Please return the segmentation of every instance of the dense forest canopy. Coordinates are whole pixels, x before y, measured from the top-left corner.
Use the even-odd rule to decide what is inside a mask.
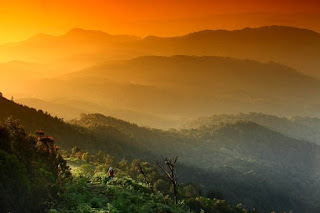
[[[231,205],[220,199],[203,197],[201,192],[201,188],[194,185],[179,183],[179,200],[172,201],[168,198],[172,195],[169,184],[163,175],[159,172],[155,166],[147,162],[135,158],[130,164],[127,160],[115,161],[115,157],[99,151],[95,155],[76,147],[69,151],[63,150],[61,155],[59,147],[55,145],[53,137],[46,136],[43,131],[37,130],[35,135],[28,135],[18,121],[10,118],[0,124],[0,207],[3,212],[95,212],[143,212],[186,213],[206,211],[211,212],[240,213],[258,213],[258,211],[244,209],[241,204]],[[117,173],[117,178],[110,180],[106,176],[109,166],[113,166]],[[67,161],[62,157],[66,157]]]
[[[315,143],[320,145],[320,137],[319,133],[320,125],[320,119],[317,117],[306,117],[296,116],[288,118],[286,117],[282,117],[260,113],[241,113],[237,114],[227,114],[217,115],[209,117],[204,117],[188,122],[183,125],[183,128],[198,128],[203,127],[212,128],[223,123],[233,123],[239,121],[251,121],[279,132],[290,137]]]
[[[292,138],[285,133],[274,131],[275,127],[266,125],[257,119],[255,121],[252,117],[270,117],[262,114],[250,114],[242,115],[242,119],[237,119],[232,116],[223,115],[214,119],[194,121],[188,126],[193,127],[179,130],[173,129],[169,131],[144,127],[118,119],[100,114],[82,114],[80,118],[67,123],[46,113],[29,108],[1,97],[1,107],[7,110],[1,112],[1,119],[4,120],[11,115],[19,120],[30,134],[39,128],[48,132],[56,138],[56,143],[64,149],[70,150],[74,145],[93,154],[101,150],[114,156],[119,161],[123,158],[130,160],[137,158],[147,161],[153,162],[169,153],[179,156],[179,176],[181,181],[185,183],[193,182],[203,186],[203,192],[208,193],[214,190],[216,195],[223,194],[224,199],[234,204],[240,203],[249,208],[256,208],[267,212],[272,210],[285,211],[294,210],[300,212],[308,212],[317,207],[317,200],[318,194],[316,188],[320,187],[319,177],[320,157],[320,147],[314,143]],[[306,125],[317,124],[316,120],[311,118],[295,118]],[[274,119],[281,119],[290,123],[290,119],[280,118],[269,116]]]

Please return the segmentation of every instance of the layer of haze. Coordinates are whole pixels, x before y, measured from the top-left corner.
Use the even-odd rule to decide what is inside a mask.
[[[217,30],[207,30],[176,37],[160,37],[150,36],[143,39],[129,35],[113,35],[100,31],[86,30],[77,28],[58,36],[40,34],[21,42],[0,46],[0,90],[6,98],[13,96],[17,102],[48,111],[54,115],[68,119],[76,118],[80,113],[93,113],[97,112],[136,122],[140,124],[162,128],[175,127],[184,120],[220,113],[259,112],[290,116],[298,115],[309,116],[320,116],[320,103],[319,94],[320,88],[319,78],[320,34],[310,30],[283,26],[266,26],[258,28],[248,28],[233,31]]]
[[[316,31],[320,31],[320,2],[317,0],[279,0],[275,1],[271,0],[244,0],[240,1],[236,0],[223,1],[219,0],[140,0],[133,1],[129,0],[62,0],[22,0],[18,1],[6,0],[0,0],[0,43],[18,41],[39,33],[60,34],[76,27],[90,29],[102,30],[110,33],[125,34],[144,36],[150,35],[169,36],[186,34],[193,31],[197,31],[205,29],[237,29],[247,27],[254,27],[266,25],[287,25],[311,29]]]
[[[145,125],[163,128],[175,127],[184,120],[220,113],[261,112],[271,114],[291,116],[299,115],[308,116],[319,116],[320,66],[320,22],[320,2],[311,0],[306,1],[288,0],[271,1],[263,0],[228,1],[206,0],[173,0],[154,1],[140,0],[136,1],[122,0],[118,1],[102,0],[63,1],[59,0],[22,0],[18,2],[0,0],[0,91],[9,99],[12,95],[17,102],[43,110],[66,119],[73,119],[81,113],[101,113],[136,122]]]

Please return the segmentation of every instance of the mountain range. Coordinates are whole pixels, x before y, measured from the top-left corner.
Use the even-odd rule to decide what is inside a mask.
[[[12,96],[20,103],[29,105],[36,108],[49,111],[54,115],[68,119],[73,119],[81,113],[93,113],[98,112],[133,121],[141,125],[162,128],[178,127],[182,122],[214,114],[259,112],[283,116],[319,116],[319,62],[320,38],[319,33],[305,29],[282,26],[266,26],[257,28],[248,28],[230,31],[222,30],[206,30],[175,37],[166,37],[148,36],[144,38],[128,35],[113,35],[100,31],[75,28],[62,35],[55,36],[40,34],[24,41],[0,46],[0,89],[8,99]]]
[[[0,47],[0,61],[20,60],[24,61],[48,64],[61,72],[72,71],[104,62],[112,60],[125,60],[146,55],[160,55],[164,56],[181,55],[213,56],[232,57],[255,60],[263,62],[273,61],[279,63],[295,68],[308,75],[320,77],[319,68],[320,46],[320,34],[311,30],[282,26],[266,26],[258,28],[246,28],[239,30],[230,31],[224,30],[207,30],[191,33],[183,36],[173,37],[165,37],[149,36],[145,38],[141,38],[129,35],[111,35],[104,32],[92,30],[74,29],[61,36],[53,36],[42,34],[37,35],[27,40],[21,42],[4,45]]]
[[[319,116],[319,110],[320,100],[318,95],[320,91],[320,83],[318,79],[304,75],[296,70],[283,65],[271,62],[265,63],[249,60],[222,57],[174,56],[170,57],[150,56],[145,56],[130,60],[110,63],[105,63],[67,74],[60,75],[56,77],[33,81],[23,87],[23,92],[43,101],[54,103],[58,100],[68,108],[76,106],[86,112],[99,112],[131,120],[143,125],[165,128],[177,127],[178,123],[203,116],[208,116],[213,114],[259,112],[270,114],[291,116],[295,115],[308,116]],[[56,115],[71,118],[66,111],[57,108],[49,110]],[[22,102],[37,108],[42,108],[35,102],[26,102]]]

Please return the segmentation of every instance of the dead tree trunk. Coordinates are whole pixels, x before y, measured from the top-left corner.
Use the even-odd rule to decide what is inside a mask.
[[[164,165],[163,162],[158,161],[157,164],[159,168],[163,171],[171,183],[173,190],[173,196],[174,204],[177,205],[178,201],[178,189],[177,172],[177,168],[176,164],[178,159],[178,156],[172,159],[170,155],[164,159]]]

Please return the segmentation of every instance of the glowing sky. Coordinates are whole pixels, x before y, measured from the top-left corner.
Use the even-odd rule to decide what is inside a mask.
[[[164,36],[179,35],[194,31],[205,29],[237,29],[249,26],[253,27],[272,24],[297,26],[320,31],[320,0],[0,0],[0,43],[21,40],[38,33],[60,34],[76,27],[101,30],[114,34],[131,34],[141,36],[151,35],[149,34]]]

